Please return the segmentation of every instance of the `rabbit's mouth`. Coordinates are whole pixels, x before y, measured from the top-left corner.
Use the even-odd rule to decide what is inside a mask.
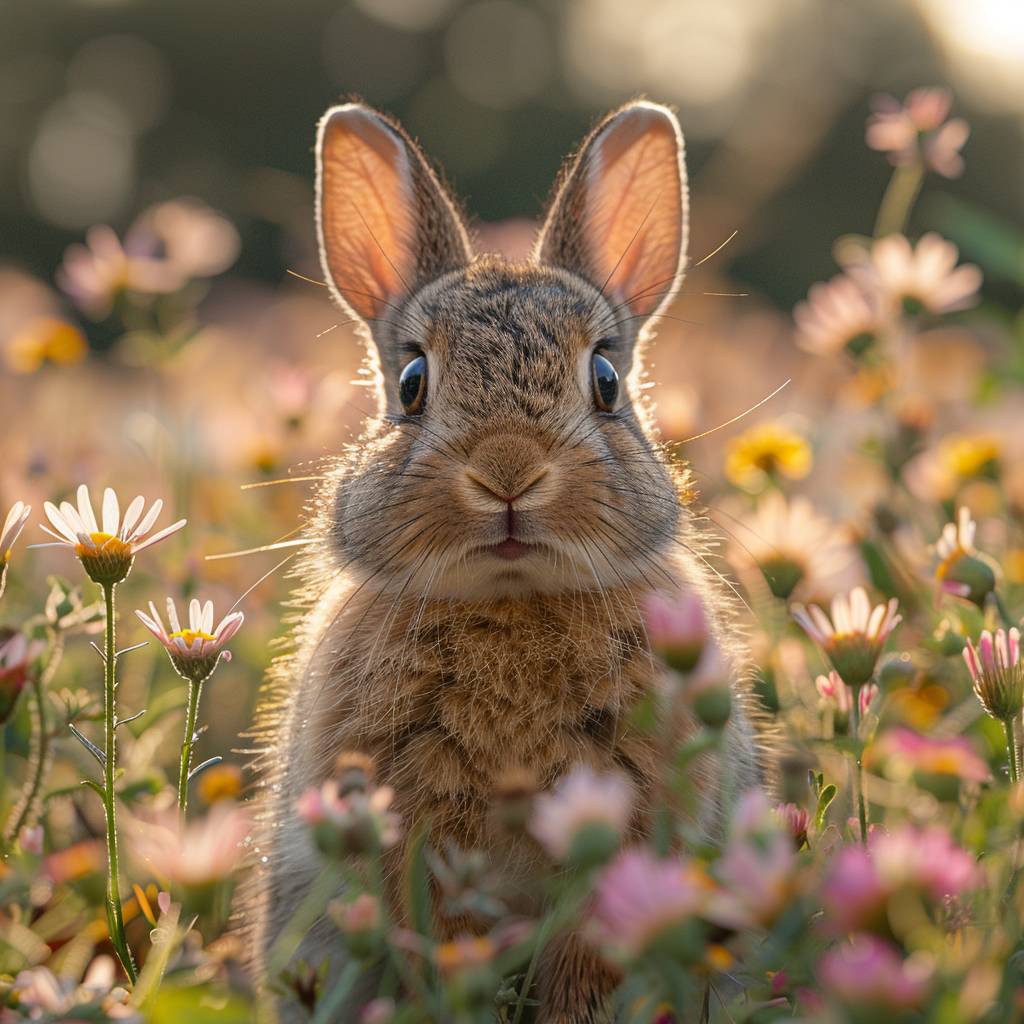
[[[519,559],[536,550],[536,546],[516,539],[510,536],[498,544],[483,549],[488,553],[502,559],[511,561]]]

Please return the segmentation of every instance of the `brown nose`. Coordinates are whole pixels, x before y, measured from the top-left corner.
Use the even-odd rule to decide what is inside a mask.
[[[528,492],[546,476],[549,469],[545,466],[538,469],[533,476],[524,482],[517,482],[515,486],[511,488],[504,484],[489,480],[471,469],[466,469],[465,473],[468,479],[480,489],[489,495],[509,504],[511,504]],[[515,493],[508,493],[510,489]]]

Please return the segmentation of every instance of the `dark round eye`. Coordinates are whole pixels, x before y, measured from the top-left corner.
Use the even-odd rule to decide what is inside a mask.
[[[608,412],[613,411],[618,396],[619,380],[616,370],[610,361],[600,353],[594,353],[592,361],[592,367],[593,385],[595,401],[599,409]]]
[[[425,356],[421,355],[415,358],[406,365],[402,371],[399,380],[399,398],[405,413],[412,415],[422,411],[426,394],[427,378],[427,361]]]

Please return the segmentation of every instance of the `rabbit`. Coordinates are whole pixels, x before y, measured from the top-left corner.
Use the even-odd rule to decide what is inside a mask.
[[[663,680],[664,669],[650,651],[641,611],[655,590],[692,589],[701,595],[736,684],[721,757],[708,756],[695,767],[699,823],[709,836],[720,834],[730,795],[763,784],[771,757],[760,737],[756,701],[742,682],[745,653],[730,594],[706,558],[710,542],[695,524],[687,472],[663,457],[642,390],[643,348],[659,313],[679,290],[686,261],[688,208],[683,139],[675,114],[665,106],[638,99],[605,116],[565,165],[531,259],[519,263],[474,252],[460,212],[419,148],[395,121],[357,101],[334,107],[322,117],[317,138],[317,226],[323,270],[333,298],[365,335],[380,406],[361,439],[328,464],[310,510],[293,644],[273,667],[257,719],[262,823],[246,907],[256,971],[317,877],[320,860],[294,807],[302,791],[330,777],[339,752],[357,751],[374,760],[378,782],[393,787],[406,839],[429,820],[432,844],[487,849],[513,876],[528,872],[540,854],[528,840],[497,833],[491,812],[494,787],[505,773],[526,770],[544,787],[579,762],[632,777],[642,812],[659,764],[652,740],[630,727],[630,711]],[[577,934],[553,938],[537,970],[536,1020],[545,1024],[600,1022],[616,976]],[[323,919],[306,934],[298,955],[314,966],[329,957],[332,977],[342,967],[339,934]],[[392,852],[388,875],[401,875],[402,846]],[[282,999],[280,1020],[307,1019]],[[441,921],[452,936],[468,924]]]

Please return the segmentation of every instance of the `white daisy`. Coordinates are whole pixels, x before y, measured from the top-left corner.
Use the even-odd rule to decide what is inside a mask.
[[[59,508],[51,502],[44,503],[44,510],[54,529],[41,526],[59,545],[72,548],[81,560],[91,578],[98,583],[117,583],[126,577],[136,554],[173,534],[185,526],[187,520],[183,518],[148,537],[163,507],[163,500],[157,499],[143,516],[146,501],[140,494],[129,504],[122,519],[117,496],[110,487],[103,492],[102,527],[96,519],[87,485],[81,484],[77,492],[77,509],[68,501],[62,502]]]
[[[214,610],[212,600],[202,604],[196,599],[190,600],[188,627],[182,628],[174,601],[169,597],[165,603],[170,630],[166,629],[154,604],[150,601],[148,614],[138,609],[135,614],[165,648],[179,673],[190,679],[205,679],[213,670],[219,657],[230,660],[231,654],[223,648],[238,631],[245,619],[242,612],[229,612],[214,629]]]
[[[0,562],[5,563],[9,560],[13,546],[24,527],[31,512],[31,508],[19,500],[11,508],[4,522],[3,528],[0,532]]]

